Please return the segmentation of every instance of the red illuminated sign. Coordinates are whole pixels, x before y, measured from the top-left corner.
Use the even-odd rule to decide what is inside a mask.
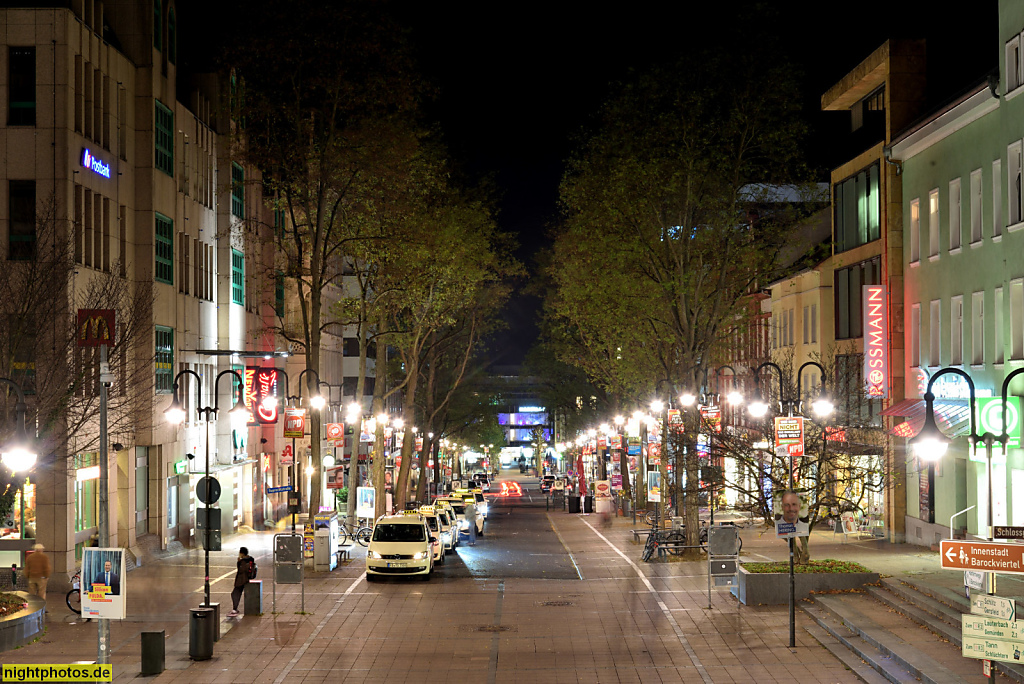
[[[888,312],[886,287],[882,285],[864,285],[862,289],[863,303],[864,367],[864,375],[868,397],[883,398],[888,397],[888,349],[889,335],[887,318]]]
[[[245,405],[249,410],[247,424],[253,426],[267,424],[276,424],[279,414],[279,406],[267,407],[263,405],[263,399],[268,396],[276,396],[278,371],[276,368],[253,367],[245,367],[244,374],[245,385],[244,392]]]

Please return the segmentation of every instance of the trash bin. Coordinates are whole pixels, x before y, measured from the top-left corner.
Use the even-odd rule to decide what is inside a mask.
[[[244,586],[244,612],[246,616],[255,615],[262,615],[263,611],[262,606],[262,580],[250,580],[248,584]]]
[[[677,531],[685,531],[685,517],[681,516],[671,516],[671,522],[672,530]]]
[[[166,631],[141,632],[141,676],[160,675],[165,669],[165,643]]]
[[[568,496],[569,513],[580,513],[580,496]]]
[[[189,634],[189,657],[193,660],[206,660],[211,658],[213,654],[214,634],[215,621],[214,617],[215,613],[214,609],[201,607],[190,609]]]
[[[594,513],[594,498],[591,494],[584,497],[584,513]]]

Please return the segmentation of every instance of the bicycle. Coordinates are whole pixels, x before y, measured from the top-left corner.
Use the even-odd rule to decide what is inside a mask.
[[[80,569],[71,577],[72,589],[66,594],[66,602],[69,609],[76,614],[81,614],[81,571]]]
[[[349,543],[349,539],[353,539],[360,545],[364,547],[368,546],[372,533],[372,528],[358,524],[351,527],[348,523],[339,520],[340,543],[344,545]]]
[[[664,543],[671,543],[674,544],[667,549],[668,554],[679,555],[685,550],[677,546],[685,543],[685,537],[679,530],[658,530],[652,522],[651,527],[651,531],[647,538],[644,548],[641,555],[641,560],[647,562],[655,553],[660,545]],[[654,518],[648,514],[647,518],[649,522]]]

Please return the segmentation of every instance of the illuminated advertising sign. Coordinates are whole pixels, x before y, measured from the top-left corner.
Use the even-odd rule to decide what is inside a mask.
[[[78,329],[77,347],[89,347],[105,345],[110,346],[114,344],[115,318],[115,311],[111,309],[79,309],[77,313]]]
[[[82,166],[105,178],[109,179],[111,175],[110,165],[103,162],[94,156],[89,148],[83,148],[81,163]]]
[[[548,424],[547,414],[542,412],[520,412],[518,413],[498,413],[498,420],[500,425],[517,426],[531,426]]]
[[[246,408],[248,409],[247,424],[253,426],[268,424],[276,424],[279,414],[279,409],[276,404],[272,407],[263,406],[263,399],[268,396],[277,396],[277,384],[278,370],[274,368],[254,367],[245,367],[243,374],[244,382],[244,396]]]
[[[868,398],[887,398],[889,391],[887,378],[889,365],[888,350],[887,291],[885,285],[864,285],[862,289],[864,350],[864,375]]]

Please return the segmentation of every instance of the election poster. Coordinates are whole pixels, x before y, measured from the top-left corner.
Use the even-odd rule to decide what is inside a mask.
[[[808,499],[805,493],[788,490],[775,490],[773,498],[777,538],[784,539],[809,536],[809,526],[808,522],[809,516]]]
[[[123,549],[118,548],[84,548],[83,553],[81,595],[82,617],[120,620],[125,619],[126,613],[125,597],[126,597],[125,585],[126,569]]]

